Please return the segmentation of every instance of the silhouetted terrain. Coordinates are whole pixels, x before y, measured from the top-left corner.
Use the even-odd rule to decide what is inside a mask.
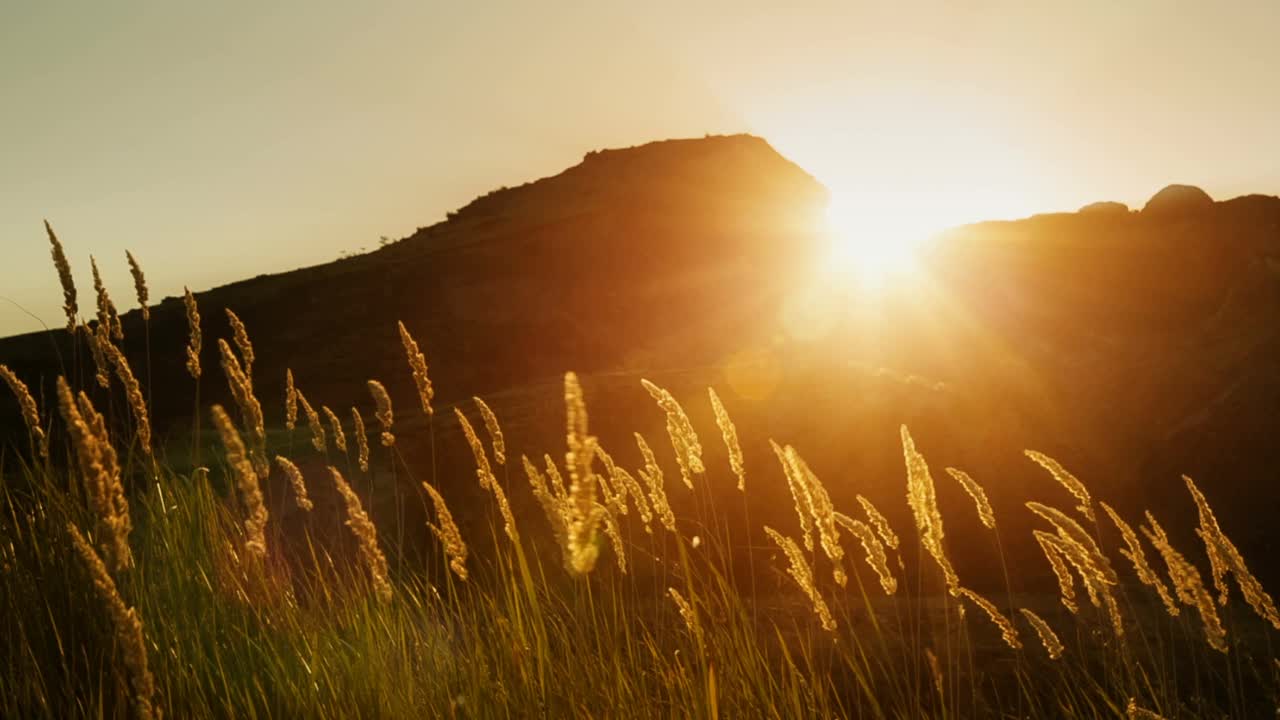
[[[1279,508],[1280,447],[1272,427],[1280,396],[1280,198],[1254,195],[1216,203],[1194,189],[1170,188],[1137,213],[1112,203],[1018,221],[980,224],[949,231],[926,255],[924,277],[879,297],[822,280],[824,187],[757,137],[733,136],[663,142],[593,154],[559,175],[481,197],[441,222],[378,251],[292,272],[242,281],[196,295],[204,317],[205,348],[201,403],[228,402],[214,339],[229,336],[222,307],[233,308],[247,324],[256,348],[255,382],[270,424],[281,425],[285,367],[316,406],[372,408],[364,380],[383,379],[395,399],[401,446],[413,466],[426,467],[425,430],[394,322],[401,318],[423,345],[437,393],[436,431],[456,436],[450,405],[483,395],[506,423],[510,446],[532,455],[562,451],[560,374],[571,368],[583,375],[595,429],[621,462],[637,464],[631,430],[662,438],[662,416],[636,381],[641,374],[667,386],[687,405],[713,462],[724,461],[705,400],[705,385],[719,388],[743,436],[753,506],[791,505],[765,438],[793,443],[825,480],[838,507],[868,493],[906,525],[898,426],[907,422],[931,464],[964,468],[984,483],[1011,526],[1029,522],[1021,501],[1061,491],[1020,453],[1030,447],[1053,455],[1127,515],[1151,507],[1188,543],[1194,512],[1178,474],[1194,475],[1265,584],[1277,586],[1268,524]],[[152,408],[161,438],[176,422],[182,435],[193,407],[182,351],[187,332],[181,301],[171,297],[153,308],[151,323]],[[69,342],[62,331],[0,339],[0,359],[49,398],[59,366],[54,344],[70,362]],[[440,471],[460,486],[475,485],[464,444],[450,441],[441,448]],[[134,310],[124,317],[127,355],[142,376],[146,367],[141,316]],[[0,438],[23,437],[12,398],[0,392]],[[967,502],[958,487],[939,479],[942,510]],[[957,564],[979,568],[986,559],[964,557]],[[970,512],[947,523],[977,525]],[[517,506],[533,500],[515,492]]]

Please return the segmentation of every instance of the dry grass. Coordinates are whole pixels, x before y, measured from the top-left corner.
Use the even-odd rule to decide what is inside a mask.
[[[152,448],[146,389],[111,339],[112,306],[98,278],[100,319],[90,344],[119,378],[127,405],[104,417],[85,390],[57,379],[58,418],[42,417],[29,386],[0,364],[27,430],[0,492],[0,609],[11,631],[0,639],[0,714],[16,717],[300,716],[589,717],[1257,717],[1280,692],[1270,633],[1280,628],[1277,609],[1193,481],[1185,479],[1206,556],[1184,556],[1150,513],[1136,532],[1110,504],[1098,502],[1120,535],[1099,530],[1089,489],[1052,457],[1028,451],[1074,499],[1087,523],[1048,503],[1026,502],[1032,533],[1050,566],[1015,568],[1012,575],[1035,592],[984,586],[962,554],[952,564],[947,542],[1000,547],[1014,523],[1006,513],[999,528],[986,490],[961,470],[947,469],[972,500],[986,532],[948,538],[930,467],[905,426],[900,429],[907,502],[853,493],[835,468],[811,467],[794,445],[773,443],[780,467],[755,469],[749,493],[739,432],[714,389],[706,393],[727,454],[723,468],[707,467],[693,422],[672,393],[644,379],[640,384],[660,407],[671,447],[657,452],[636,432],[634,448],[602,450],[578,375],[564,375],[563,463],[548,453],[518,454],[488,402],[471,397],[488,433],[483,440],[460,407],[453,406],[489,508],[460,505],[470,487],[413,460],[413,449],[436,445],[408,424],[397,447],[391,396],[382,382],[368,380],[386,453],[371,463],[364,419],[352,406],[355,463],[339,418],[328,406],[312,407],[287,371],[282,422],[292,431],[303,408],[312,440],[294,449],[290,433],[271,435],[253,384],[254,350],[242,322],[228,310],[231,338],[216,341],[240,424],[218,404],[208,408],[224,451],[207,466],[176,470],[159,444],[152,458],[129,450]],[[400,336],[422,408],[429,416],[434,395],[419,346],[401,323]],[[714,504],[726,496],[783,505],[764,525]],[[422,488],[426,526],[400,528],[404,488]],[[188,371],[198,379],[201,337],[198,311],[188,291]],[[519,455],[529,486],[508,484],[506,458]],[[666,493],[664,463],[675,467],[689,492]],[[333,483],[306,485],[301,468],[326,467]],[[1115,554],[1128,558],[1139,582],[1127,584],[1112,565]],[[1044,649],[1022,646],[1018,615],[1033,629]],[[887,517],[913,518],[916,531],[900,539]],[[130,254],[140,306],[146,308],[145,278]],[[1160,553],[1163,573],[1148,562],[1141,535]],[[330,437],[347,464],[341,472],[326,455]],[[1064,612],[1038,588],[1056,583]],[[536,500],[548,523],[521,515]],[[847,560],[853,537],[867,564]],[[1196,567],[1207,561],[1216,598]],[[1243,602],[1230,603],[1231,577]],[[74,287],[64,297],[74,316]]]

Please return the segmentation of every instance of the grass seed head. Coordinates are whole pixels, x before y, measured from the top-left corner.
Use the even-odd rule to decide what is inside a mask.
[[[473,400],[480,412],[491,441],[495,461],[501,466],[505,466],[506,456],[506,451],[504,437],[496,415],[484,400],[477,396]]]
[[[494,496],[504,523],[504,532],[513,543],[519,543],[519,537],[517,532],[513,514],[504,490],[493,475],[485,449],[470,423],[460,409],[456,407],[454,409],[474,458],[477,478],[482,489],[486,489]]]
[[[867,562],[876,573],[883,589],[889,595],[895,594],[897,587],[897,582],[890,569],[886,552],[883,544],[869,525],[840,513],[835,513],[836,520],[852,532],[860,541],[864,549]]]
[[[202,350],[202,340],[201,321],[197,303],[189,288],[184,286],[184,304],[188,326],[188,343],[186,349],[186,368],[193,379],[199,379],[202,372],[200,357]]]
[[[1009,647],[1016,650],[1022,647],[1016,628],[1010,620],[998,610],[994,604],[979,594],[967,588],[961,587],[957,589],[959,596],[969,600],[983,610],[1000,630],[1002,634],[1002,638]]]
[[[148,666],[148,658],[142,623],[135,608],[127,606],[104,563],[74,524],[68,523],[67,530],[74,546],[90,575],[99,598],[106,607],[115,634],[116,642],[132,691],[132,698],[137,716],[147,719],[160,716],[154,707],[155,683]]]
[[[692,476],[702,474],[706,471],[702,459],[702,448],[692,424],[682,407],[671,393],[646,379],[642,379],[641,384],[666,414],[666,429],[680,469],[683,482],[689,489],[693,489]]]
[[[945,470],[959,483],[974,502],[981,522],[986,528],[995,529],[994,513],[984,489],[968,474],[960,470],[950,467]]]
[[[233,332],[233,340],[243,359],[243,365],[244,375],[252,387],[252,370],[255,360],[255,355],[253,347],[244,324],[238,316],[230,309],[226,307],[225,312]]]
[[[957,593],[959,588],[958,576],[945,552],[943,522],[937,503],[935,485],[924,457],[917,451],[914,442],[905,425],[900,427],[900,433],[908,475],[908,489],[907,498],[915,519],[921,542],[943,572],[945,584],[953,595]]]
[[[300,390],[295,390],[298,402],[308,422],[308,426],[312,434],[312,444],[317,452],[324,453],[327,449],[327,434],[320,416]]]
[[[389,579],[388,565],[384,554],[378,545],[376,528],[363,509],[359,498],[335,466],[330,466],[329,470],[336,487],[346,506],[347,517],[345,524],[351,529],[357,540],[361,557],[369,573],[375,593],[380,600],[387,603],[391,600],[393,592]]]
[[[322,406],[321,410],[324,414],[329,424],[329,427],[334,439],[334,443],[338,450],[345,454],[347,451],[347,443],[345,434],[340,421],[334,412],[328,406]]]
[[[134,422],[134,427],[139,444],[147,457],[152,459],[152,435],[148,407],[139,383],[122,351],[115,345],[108,343],[102,346],[126,393],[126,397]]]
[[[286,422],[286,429],[291,432],[296,428],[298,413],[298,408],[297,391],[293,374],[291,369],[287,368],[286,373],[285,406]]]
[[[450,568],[460,580],[466,581],[468,577],[466,562],[468,551],[467,547],[444,499],[436,489],[427,482],[422,482],[423,486],[431,498],[436,512],[437,524],[428,523],[429,528],[441,543],[449,560]]]
[[[1130,560],[1140,581],[1144,584],[1155,589],[1170,616],[1176,617],[1181,613],[1165,583],[1151,567],[1148,562],[1138,536],[1131,526],[1121,518],[1111,506],[1104,502],[1099,502],[1101,506],[1120,532],[1127,547],[1119,552]]]
[[[91,255],[91,267],[97,302],[97,310],[98,324],[102,327],[106,328],[109,335],[118,341],[123,339],[123,333],[117,311],[102,280],[95,258]]]
[[[431,403],[434,393],[425,358],[419,347],[402,322],[398,322],[398,329],[415,384],[417,388],[421,405],[424,413],[429,416],[433,414]]]
[[[395,437],[391,432],[394,421],[394,414],[391,399],[382,383],[376,380],[367,380],[367,386],[375,402],[376,407],[375,416],[381,427],[381,444],[386,447],[392,447],[395,443]]]
[[[1211,561],[1215,585],[1219,591],[1219,604],[1224,605],[1227,598],[1225,579],[1220,577],[1228,571],[1234,576],[1244,598],[1258,616],[1280,631],[1280,615],[1272,598],[1248,568],[1242,556],[1232,541],[1223,532],[1209,503],[1191,478],[1184,475],[1183,479],[1196,504],[1199,515],[1199,527],[1196,533],[1202,538]]]
[[[813,573],[798,545],[792,539],[781,534],[769,526],[764,526],[765,531],[784,553],[787,557],[789,562],[788,572],[797,584],[808,596],[824,629],[834,633],[837,628],[836,622],[815,584]]]
[[[353,432],[357,442],[358,456],[358,463],[362,472],[368,472],[369,468],[369,448],[368,444],[367,433],[363,419],[357,407],[353,406],[351,410],[353,422]]]
[[[45,459],[49,458],[48,445],[48,439],[44,430],[37,404],[28,387],[11,369],[0,363],[0,376],[10,388],[16,399],[22,416],[33,445],[38,456]]]
[[[214,405],[211,409],[214,424],[222,440],[245,511],[244,529],[246,552],[261,559],[266,557],[265,527],[268,519],[268,512],[264,502],[257,472],[241,437],[234,424],[221,405]]]
[[[896,550],[899,546],[899,541],[898,537],[889,524],[886,518],[870,500],[861,495],[857,495],[856,499],[862,508],[872,526],[888,548]]]
[[[68,333],[74,334],[77,323],[78,310],[76,289],[70,265],[60,241],[46,219],[44,223],[51,246],[51,253],[55,267],[64,296],[64,312],[67,318],[67,327]]]
[[[281,468],[294,492],[296,505],[300,510],[309,511],[313,509],[313,504],[308,495],[307,489],[301,472],[297,466],[287,458],[277,455],[275,459],[277,465]]]
[[[663,472],[652,450],[641,434],[634,433],[637,445],[641,453],[645,466],[639,473],[648,488],[648,497],[654,514],[660,521],[664,528],[673,533],[677,532],[674,515],[665,492]]]
[[[1198,569],[1172,546],[1165,531],[1149,511],[1144,514],[1148,524],[1140,528],[1163,558],[1176,595],[1183,604],[1197,609],[1201,617],[1209,646],[1224,654],[1228,652],[1229,647],[1226,641],[1226,634],[1212,597],[1205,587]]]
[[[134,283],[136,297],[141,310],[144,322],[149,321],[149,292],[145,276],[142,269],[136,259],[129,250],[126,250],[126,257]]]
[[[1057,482],[1061,485],[1081,503],[1076,509],[1084,515],[1090,521],[1096,521],[1090,494],[1084,484],[1057,461],[1041,452],[1026,449],[1024,454],[1049,472]]]
[[[709,387],[708,391],[710,400],[717,424],[721,431],[728,455],[730,466],[738,481],[737,488],[740,492],[745,492],[745,466],[742,452],[737,434],[736,428],[714,388]]]
[[[1020,612],[1037,633],[1050,658],[1055,660],[1060,658],[1065,648],[1057,635],[1043,618],[1027,608],[1019,608]]]
[[[107,432],[104,418],[93,406],[88,396],[83,391],[74,397],[64,378],[58,377],[57,384],[59,407],[74,448],[80,473],[86,485],[97,525],[99,540],[108,565],[117,573],[133,566],[133,556],[128,542],[132,527],[128,503],[123,487],[119,462]]]

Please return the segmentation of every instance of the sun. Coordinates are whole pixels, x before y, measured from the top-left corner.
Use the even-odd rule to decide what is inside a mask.
[[[832,193],[826,216],[826,230],[830,241],[826,265],[827,272],[849,278],[868,288],[881,288],[888,284],[914,275],[918,269],[918,254],[923,244],[940,229],[927,212],[890,197],[859,192]]]

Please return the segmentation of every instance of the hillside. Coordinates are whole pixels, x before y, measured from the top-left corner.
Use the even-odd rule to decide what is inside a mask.
[[[818,227],[826,189],[759,138],[732,136],[660,142],[591,154],[561,174],[480,197],[442,222],[369,254],[220,287],[198,295],[206,337],[201,403],[227,402],[214,340],[229,335],[221,307],[234,308],[251,332],[257,352],[256,384],[271,424],[281,424],[285,367],[316,404],[372,410],[364,379],[382,378],[396,400],[402,450],[412,467],[428,466],[424,427],[395,328],[399,318],[423,344],[438,395],[434,426],[443,438],[440,471],[464,486],[472,481],[449,407],[482,394],[505,421],[512,446],[532,455],[561,448],[559,376],[567,368],[583,373],[596,427],[619,460],[635,465],[631,430],[662,437],[661,416],[635,381],[641,374],[673,389],[704,433],[711,462],[720,462],[704,387],[714,383],[738,421],[750,467],[770,468],[767,436],[794,443],[826,479],[839,506],[861,491],[900,506],[902,474],[897,425],[908,422],[932,464],[965,468],[987,484],[999,511],[1025,524],[1022,498],[1054,498],[1055,486],[1019,454],[1027,446],[1049,452],[1129,514],[1148,506],[1186,528],[1192,507],[1178,491],[1181,471],[1198,477],[1247,557],[1269,558],[1268,518],[1280,509],[1280,497],[1264,490],[1280,474],[1280,447],[1269,427],[1280,397],[1280,197],[1250,196],[1222,202],[1179,202],[1180,191],[1137,213],[1109,204],[1068,213],[958,228],[942,236],[925,259],[925,279],[877,298],[817,282],[825,239]],[[180,300],[171,297],[153,308],[151,325],[153,411],[162,436],[191,414],[191,381],[183,369],[186,323]],[[58,367],[53,342],[70,358],[67,339],[57,332],[0,339],[0,360],[48,395]],[[752,501],[763,509],[789,501],[780,479],[760,471]],[[145,367],[142,320],[136,310],[125,315],[126,351],[136,368]],[[940,500],[961,528],[971,524],[959,489],[940,482]],[[0,438],[17,438],[17,416],[11,397],[0,395]],[[1265,581],[1280,579],[1273,568],[1257,568]]]

